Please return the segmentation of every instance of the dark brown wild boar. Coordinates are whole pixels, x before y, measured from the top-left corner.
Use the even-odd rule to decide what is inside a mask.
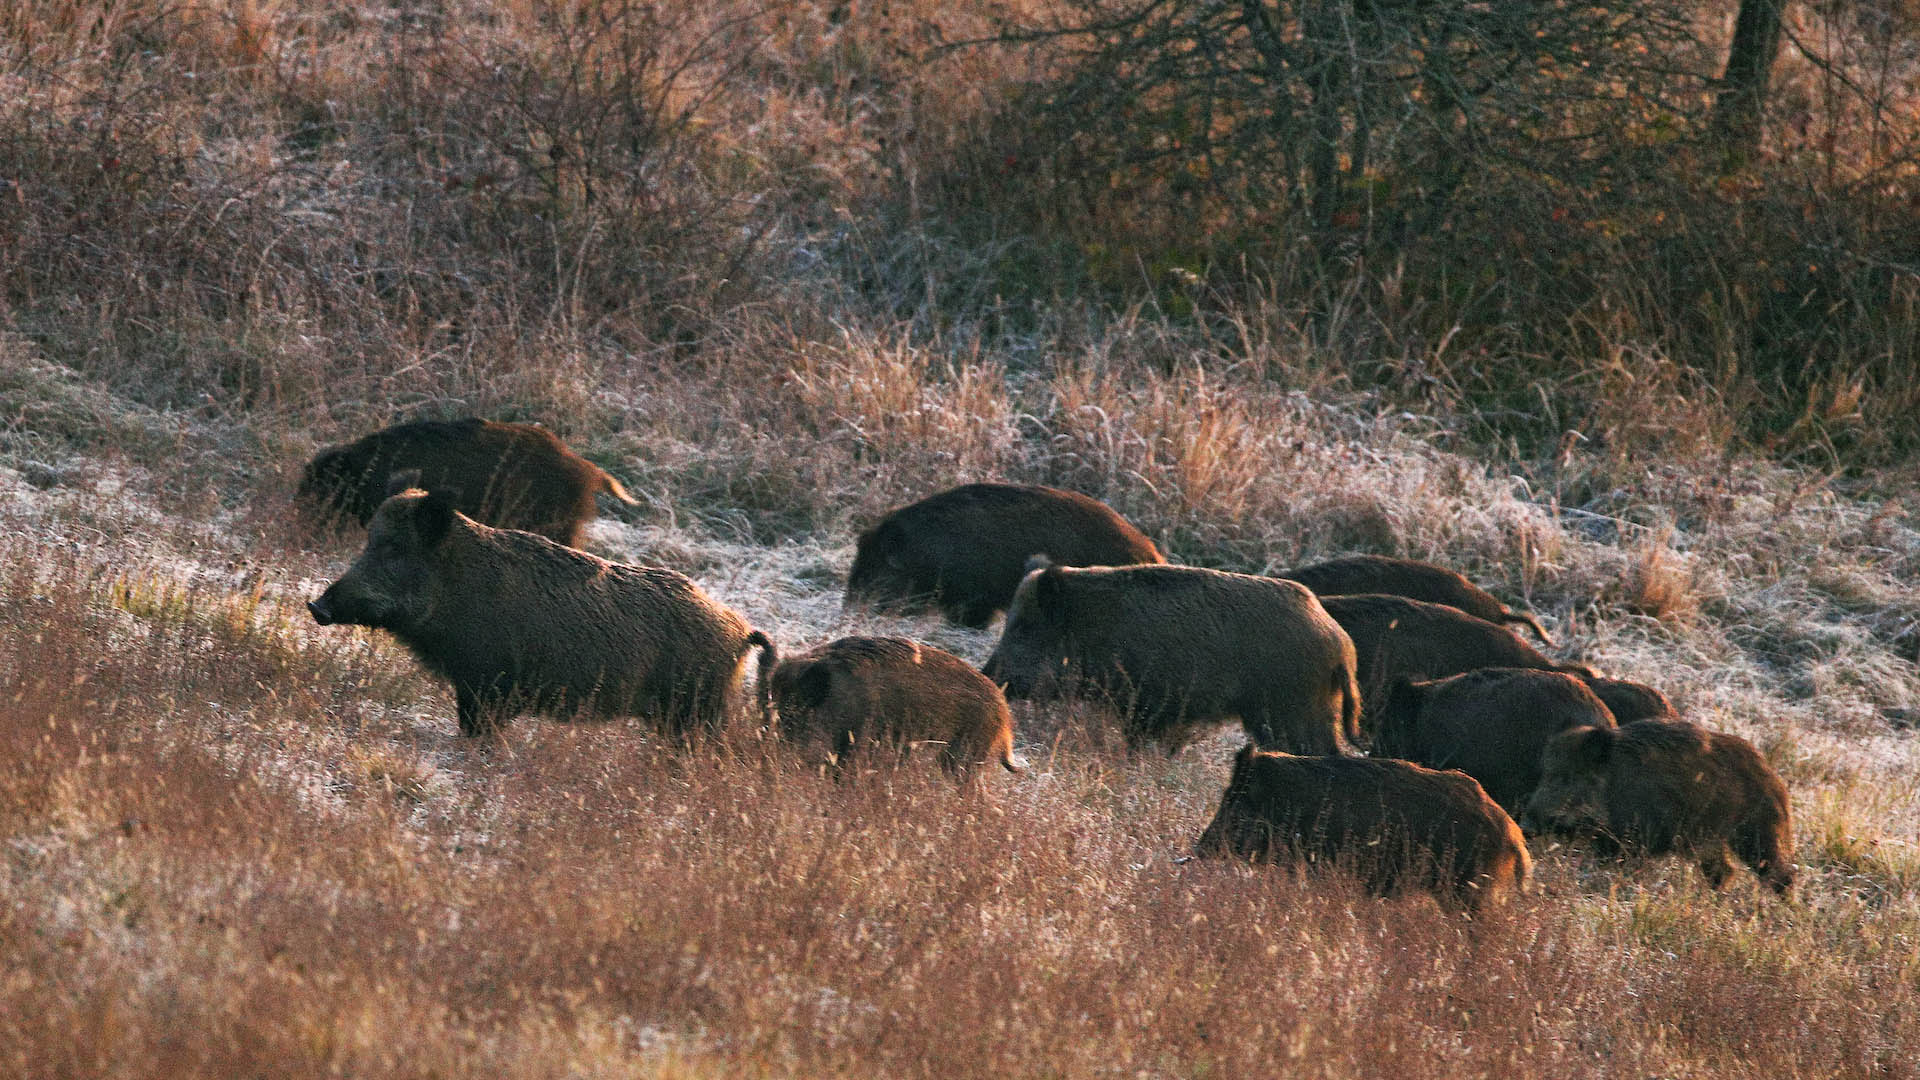
[[[1257,751],[1249,745],[1240,751],[1217,814],[1196,843],[1194,855],[1345,869],[1357,875],[1373,895],[1390,895],[1410,888],[1428,890],[1447,903],[1474,910],[1503,903],[1526,889],[1532,863],[1522,834],[1511,818],[1462,772],[1432,770],[1404,762],[1352,757],[1305,757]]]
[[[1448,606],[1379,594],[1321,596],[1320,603],[1350,636],[1356,653],[1358,680],[1367,703],[1361,725],[1369,740],[1375,725],[1375,711],[1386,691],[1398,679],[1434,679],[1487,667],[1519,667],[1561,671],[1586,677],[1593,673],[1585,665],[1556,663],[1535,650],[1512,631]]]
[[[801,743],[828,741],[837,767],[844,768],[862,748],[877,745],[903,752],[910,743],[938,743],[940,765],[951,775],[965,777],[975,766],[994,762],[1015,773],[1021,770],[1013,755],[1012,716],[1000,689],[961,659],[935,647],[896,637],[847,637],[782,660],[771,675],[771,696],[783,736]]]
[[[628,505],[636,501],[617,480],[564,445],[555,435],[538,426],[467,418],[454,421],[418,421],[392,426],[348,444],[323,450],[307,465],[296,499],[311,512],[333,519],[348,517],[365,526],[385,499],[393,474],[417,470],[415,483],[426,489],[454,493],[455,509],[484,524],[533,532],[575,547],[585,524],[596,516],[595,495],[603,492]]]
[[[1525,625],[1544,645],[1553,643],[1535,616],[1512,609],[1455,571],[1426,562],[1373,555],[1357,555],[1328,561],[1279,573],[1274,576],[1303,583],[1319,595],[1385,594],[1450,606],[1494,624],[1517,623]]]
[[[1088,689],[1106,696],[1122,713],[1130,746],[1157,739],[1175,752],[1203,726],[1237,716],[1256,744],[1315,754],[1343,753],[1357,724],[1360,705],[1352,644],[1306,588],[1296,583],[1192,567],[1160,566],[1070,568],[1037,563],[1018,588],[1000,640],[983,670],[1010,698],[1044,700]]]
[[[1614,728],[1584,727],[1565,731],[1550,741],[1543,757],[1543,776],[1523,815],[1529,830],[1600,837],[1630,852],[1654,856],[1675,853],[1694,860],[1713,888],[1720,888],[1733,873],[1729,848],[1777,893],[1784,895],[1792,886],[1794,853],[1788,792],[1779,776],[1747,740],[1673,720],[1644,720]]]
[[[494,529],[460,514],[445,494],[409,489],[386,499],[370,523],[367,546],[343,577],[307,606],[317,623],[361,625],[390,631],[431,671],[453,683],[462,735],[488,734],[519,711],[534,711],[565,717],[586,708],[596,715],[635,715],[653,718],[674,734],[718,727],[737,706],[744,654],[758,646],[763,688],[776,656],[771,641],[673,570],[614,564],[528,532]]]
[[[1488,795],[1510,813],[1518,813],[1540,781],[1542,751],[1553,736],[1566,729],[1583,726],[1612,727],[1615,721],[1606,706],[1579,678],[1564,673],[1532,669],[1486,668],[1427,682],[1402,679],[1393,686],[1380,713],[1371,750],[1374,756],[1404,759],[1433,769],[1459,769],[1479,782]]]
[[[936,606],[947,618],[970,627],[984,627],[1011,602],[1031,556],[1044,555],[1055,564],[1073,566],[1156,564],[1165,562],[1152,542],[1107,505],[1081,494],[1046,487],[976,482],[946,491],[893,511],[859,537],[856,557],[849,574],[845,602],[898,606],[904,609]]]
[[[1588,686],[1607,706],[1618,726],[1644,719],[1679,718],[1670,700],[1659,690],[1645,684],[1622,679],[1595,677],[1586,680]]]

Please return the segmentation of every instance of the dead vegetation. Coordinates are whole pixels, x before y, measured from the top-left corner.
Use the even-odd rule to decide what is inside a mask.
[[[1777,171],[1559,204],[1534,190],[1506,200],[1499,230],[1435,240],[1476,262],[1322,258],[1283,226],[1235,241],[1205,212],[1171,221],[1149,184],[1104,189],[1035,142],[1031,110],[1060,61],[1040,51],[941,48],[1047,12],[1046,4],[653,5],[617,0],[412,3],[348,13],[310,2],[143,5],[35,0],[0,11],[0,1031],[0,1073],[23,1076],[366,1075],[1914,1076],[1920,1056],[1920,743],[1920,524],[1915,523],[1911,266],[1795,263],[1806,236],[1890,238],[1912,98],[1890,51],[1871,146],[1844,138],[1859,108],[1802,58],[1782,69],[1787,127],[1770,135]],[[522,723],[488,756],[459,741],[443,690],[379,635],[315,632],[302,609],[358,542],[311,551],[286,503],[308,454],[392,420],[470,413],[545,423],[628,485],[641,504],[589,529],[590,549],[683,570],[791,651],[848,633],[904,634],[980,662],[993,632],[840,611],[854,533],[890,508],[968,479],[1060,484],[1110,501],[1177,561],[1258,573],[1360,550],[1440,561],[1545,620],[1565,658],[1661,687],[1689,720],[1750,738],[1791,786],[1801,865],[1795,901],[1708,892],[1691,869],[1536,846],[1541,896],[1472,922],[1417,899],[1375,903],[1337,880],[1176,864],[1215,807],[1234,743],[1225,735],[1172,758],[1127,754],[1110,720],[1088,709],[1020,710],[1015,731],[1032,772],[962,794],[927,767],[835,784],[745,731],[685,752],[630,724]],[[1810,383],[1756,376],[1742,322],[1756,311],[1780,343],[1840,312]],[[1574,316],[1502,300],[1584,289]]]
[[[70,558],[9,576],[1,603],[41,607],[40,632],[7,638],[1,812],[9,842],[5,895],[7,1064],[11,1075],[216,1075],[262,1068],[283,1075],[686,1073],[897,1075],[1260,1073],[1282,1061],[1300,1075],[1347,1076],[1434,1066],[1462,1075],[1759,1070],[1772,1075],[1912,1075],[1912,894],[1854,899],[1839,879],[1794,906],[1628,874],[1558,852],[1542,898],[1470,922],[1417,899],[1374,903],[1339,882],[1172,861],[1206,821],[1223,761],[1112,755],[1065,734],[1037,777],[987,794],[957,792],[930,768],[880,772],[855,785],[830,782],[745,734],[687,754],[628,724],[528,727],[491,756],[455,744],[444,716],[385,711],[366,683],[365,645],[312,638],[270,601],[249,636],[233,637],[214,598],[126,613],[87,564]],[[274,642],[306,637],[298,663],[282,666]],[[1874,874],[1864,850],[1847,861],[1850,874]],[[88,628],[121,622],[118,646]]]

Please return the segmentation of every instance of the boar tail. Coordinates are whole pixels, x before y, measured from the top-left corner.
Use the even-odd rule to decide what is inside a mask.
[[[1517,894],[1524,896],[1537,891],[1537,884],[1533,872],[1533,862],[1524,837],[1517,825],[1512,825],[1512,839],[1517,845],[1517,863],[1515,869],[1515,889]]]
[[[1499,620],[1503,623],[1518,623],[1525,626],[1545,645],[1552,646],[1554,643],[1537,618],[1533,614],[1505,609]]]
[[[778,659],[776,647],[768,636],[759,631],[753,631],[746,638],[747,647],[757,647],[761,651],[756,670],[756,688],[761,725],[769,728],[772,723],[771,676]]]
[[[601,469],[600,475],[605,493],[617,500],[628,505],[638,505],[638,500],[633,496],[629,492],[619,480]]]
[[[1335,671],[1335,692],[1341,696],[1341,723],[1342,733],[1351,750],[1357,752],[1361,744],[1361,716],[1363,703],[1355,671],[1351,666]]]
[[[1015,754],[1011,726],[1009,725],[996,732],[988,748],[988,755],[991,759],[996,760],[1009,772],[1017,775],[1023,774],[1028,766],[1028,762]]]

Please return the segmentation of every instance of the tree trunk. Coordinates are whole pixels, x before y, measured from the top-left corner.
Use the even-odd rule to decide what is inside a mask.
[[[1338,163],[1345,124],[1346,84],[1345,74],[1347,21],[1342,10],[1345,0],[1312,0],[1301,8],[1302,50],[1307,58],[1306,71],[1312,90],[1313,125],[1309,158],[1311,219],[1315,231],[1325,237],[1341,195]]]
[[[1757,148],[1771,73],[1781,42],[1785,0],[1741,0],[1721,88],[1713,109],[1712,126],[1715,135],[1730,153],[1745,159]]]

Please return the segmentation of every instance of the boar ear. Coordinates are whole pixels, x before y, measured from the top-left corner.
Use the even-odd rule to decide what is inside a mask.
[[[816,663],[809,666],[792,685],[790,696],[796,706],[809,709],[818,708],[828,700],[831,692],[832,673],[827,664]]]
[[[422,543],[428,547],[436,546],[443,540],[452,527],[455,513],[455,498],[452,492],[437,490],[429,493],[419,501],[415,511],[415,528]]]
[[[385,493],[388,498],[419,486],[421,474],[420,470],[415,468],[392,471],[389,475]]]
[[[1575,729],[1574,759],[1590,767],[1604,766],[1609,759],[1616,729],[1591,726]]]
[[[1429,683],[1403,673],[1394,677],[1386,688],[1379,707],[1380,719],[1382,725],[1411,726],[1413,718],[1420,712]]]
[[[1401,674],[1394,678],[1387,691],[1387,704],[1389,709],[1398,706],[1417,708],[1420,701],[1424,698],[1429,681],[1416,679],[1413,675]]]
[[[1063,578],[1060,568],[1049,563],[1037,569],[1038,576],[1033,583],[1033,598],[1036,606],[1043,612],[1057,612],[1063,592]]]

